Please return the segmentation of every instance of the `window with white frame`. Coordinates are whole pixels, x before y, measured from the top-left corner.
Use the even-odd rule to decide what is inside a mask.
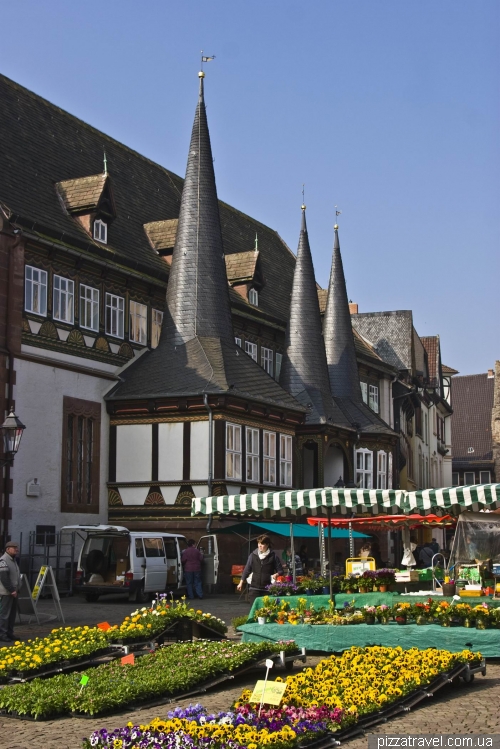
[[[292,436],[280,434],[280,486],[291,487],[292,485]]]
[[[263,431],[263,483],[268,484],[276,484],[276,432]]]
[[[379,413],[379,390],[378,386],[373,385],[369,384],[369,400],[368,405],[375,413]]]
[[[378,451],[377,456],[377,489],[387,489],[387,453],[384,451]]]
[[[259,483],[259,430],[247,427],[246,430],[246,480],[249,482]]]
[[[425,444],[428,444],[428,414],[424,412],[424,436]]]
[[[249,303],[255,306],[258,306],[258,293],[256,289],[252,288],[251,288],[249,292]]]
[[[145,346],[147,342],[147,306],[135,301],[130,301],[130,332],[129,336],[131,341]]]
[[[36,314],[45,316],[47,313],[47,272],[31,266],[27,265],[25,267],[25,310]]]
[[[106,328],[106,333],[112,336],[123,338],[124,334],[124,298],[106,292]]]
[[[365,448],[362,448],[356,451],[356,483],[359,488],[369,489],[373,488],[373,455],[372,451]]]
[[[94,231],[93,235],[94,239],[102,243],[107,243],[107,224],[101,220],[96,220],[93,227]]]
[[[368,404],[368,386],[366,382],[361,381],[360,384],[363,402],[367,404]]]
[[[99,290],[89,286],[82,284],[80,286],[80,323],[81,327],[96,331],[99,331]]]
[[[159,310],[152,309],[152,316],[151,339],[151,347],[156,348],[159,342],[162,324],[163,318],[163,312]]]
[[[281,353],[276,352],[275,359],[275,378],[278,382],[279,381],[282,363],[282,359],[283,357]]]
[[[226,425],[226,478],[228,479],[241,480],[241,461],[242,457],[241,434],[241,426],[228,423]]]
[[[245,341],[245,351],[253,360],[257,362],[257,344],[253,343],[249,341]]]
[[[272,378],[273,374],[273,350],[265,347],[261,347],[261,366]]]
[[[480,471],[480,484],[487,484],[491,483],[491,475],[490,471]]]
[[[476,483],[475,478],[475,473],[473,472],[465,472],[464,475],[464,484],[467,485],[473,485]]]
[[[242,346],[242,341],[241,337],[235,337],[235,342],[237,346],[241,348]]]
[[[74,282],[71,280],[54,274],[53,285],[53,319],[72,324],[74,319]]]

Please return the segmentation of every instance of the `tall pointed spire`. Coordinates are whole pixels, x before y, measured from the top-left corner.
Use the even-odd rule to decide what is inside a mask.
[[[336,410],[330,390],[326,357],[321,325],[321,319],[313,265],[306,223],[306,206],[302,204],[302,220],[292,289],[289,321],[286,332],[285,349],[280,378],[280,384],[308,408],[307,423],[333,422]]]
[[[338,224],[334,226],[334,242],[332,263],[327,302],[323,329],[331,390],[332,394],[335,398],[349,398],[360,403],[362,399],[353,333],[338,234]]]
[[[196,337],[216,338],[226,343],[234,344],[228,285],[227,281],[214,170],[204,97],[204,72],[199,72],[199,97],[194,120],[181,202],[178,226],[167,292],[167,313],[162,337],[176,345],[181,345]]]

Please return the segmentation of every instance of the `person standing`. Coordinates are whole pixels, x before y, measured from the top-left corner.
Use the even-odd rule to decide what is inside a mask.
[[[202,578],[201,572],[203,559],[203,553],[196,548],[194,538],[188,541],[188,548],[183,551],[181,557],[184,573],[184,578],[187,588],[188,598],[192,600],[195,598],[195,594],[199,599],[203,599]]]
[[[243,572],[241,580],[237,587],[237,591],[241,591],[248,577],[251,575],[249,600],[252,604],[256,598],[267,594],[266,587],[271,584],[271,576],[283,573],[283,566],[277,554],[270,548],[271,542],[269,536],[263,535],[257,539],[258,547],[249,556]]]
[[[0,558],[0,641],[5,642],[11,642],[15,640],[13,631],[17,609],[17,598],[20,587],[20,571],[15,558],[18,553],[18,545],[13,542],[8,542],[5,548],[5,552]]]

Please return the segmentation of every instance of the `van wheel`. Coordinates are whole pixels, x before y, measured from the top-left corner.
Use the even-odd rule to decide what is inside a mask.
[[[87,593],[85,596],[87,602],[89,603],[93,603],[98,601],[99,597],[99,595],[94,593]]]

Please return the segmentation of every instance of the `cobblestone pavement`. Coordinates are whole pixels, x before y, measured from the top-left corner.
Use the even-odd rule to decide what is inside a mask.
[[[478,675],[472,685],[458,684],[443,688],[435,697],[405,715],[373,729],[372,733],[409,734],[438,733],[485,734],[500,733],[500,721],[496,708],[500,701],[500,661],[488,662],[486,678]],[[128,721],[145,724],[156,716],[164,717],[167,711],[178,705],[184,706],[199,701],[211,710],[227,709],[244,688],[252,687],[260,673],[254,670],[232,681],[221,684],[218,688],[204,695],[176,701],[172,704],[129,712],[105,718],[83,719],[68,718],[56,721],[37,722],[0,718],[0,749],[30,749],[34,747],[45,749],[80,749],[83,738],[96,728],[106,727],[108,730],[125,725]],[[94,623],[105,620],[111,623],[119,621],[131,611],[131,604],[123,601],[103,601],[91,605],[76,599],[65,599],[63,606],[68,625]],[[210,612],[228,621],[249,611],[249,605],[234,596],[214,596],[196,602],[202,610]],[[16,631],[26,637],[35,636],[58,625],[52,622],[39,628],[35,625],[19,627]],[[367,736],[353,739],[345,744],[350,749],[367,749]],[[314,666],[320,659],[320,655],[308,656],[307,665]],[[42,603],[42,610],[50,611],[50,600]]]

